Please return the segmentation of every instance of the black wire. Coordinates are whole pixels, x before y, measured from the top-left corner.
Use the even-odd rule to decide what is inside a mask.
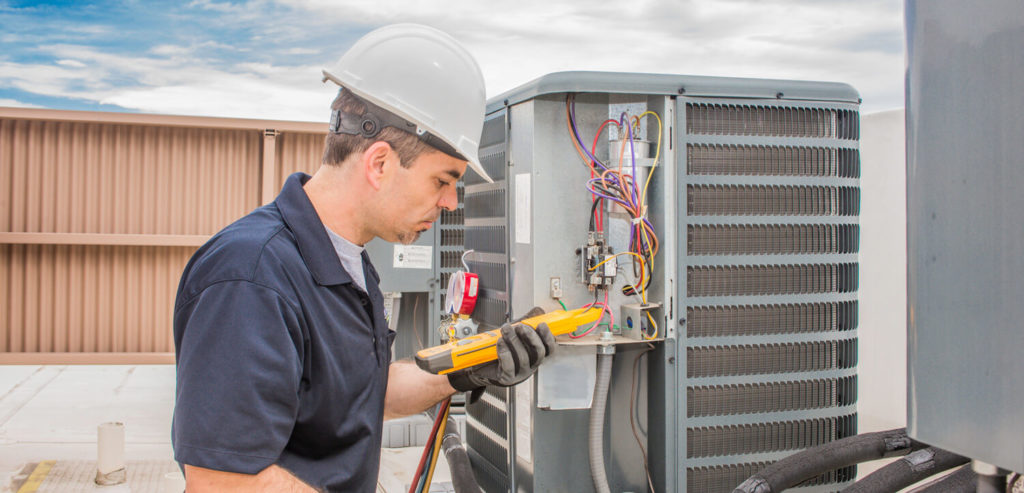
[[[598,196],[593,202],[590,213],[589,231],[592,232],[596,231],[595,220],[596,222],[596,214],[597,208],[601,202],[602,203],[604,199]]]

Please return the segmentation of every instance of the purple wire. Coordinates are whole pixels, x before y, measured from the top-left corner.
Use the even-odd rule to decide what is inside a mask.
[[[625,201],[610,195],[607,195],[597,191],[590,187],[595,183],[600,182],[600,178],[594,178],[587,182],[587,187],[590,192],[594,195],[600,197],[604,199],[613,201],[620,204],[625,207],[630,207],[630,204]]]
[[[637,183],[636,164],[636,159],[632,131],[632,125],[628,118],[627,112],[622,112],[620,116],[620,126],[625,124],[626,130],[626,134],[629,141],[631,154],[632,174],[632,185],[630,192],[634,203],[638,203],[637,191],[636,187]]]
[[[606,170],[608,169],[606,165],[599,160],[595,155],[591,153],[588,147],[584,144],[576,124],[575,107],[575,101],[574,97],[569,98],[570,104],[570,126],[572,127],[574,136],[580,146],[591,160],[595,164]]]

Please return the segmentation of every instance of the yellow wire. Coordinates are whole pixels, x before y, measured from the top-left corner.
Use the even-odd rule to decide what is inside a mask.
[[[651,340],[657,338],[658,334],[658,328],[657,324],[652,316],[651,317],[650,311],[645,311],[646,314],[651,323],[654,328],[654,333],[649,336],[643,336],[647,340]]]
[[[450,403],[444,413],[440,427],[439,427],[429,468],[426,480],[424,484],[424,491],[429,491],[433,475],[437,462],[442,441],[446,430],[447,422],[450,410]]]
[[[655,117],[658,123],[658,137],[656,147],[656,155],[644,187],[642,193],[641,206],[646,205],[646,198],[647,190],[651,180],[655,168],[657,167],[660,156],[660,151],[662,143],[662,132],[663,134],[662,122],[659,115],[653,111],[647,110],[636,118],[639,125],[639,120],[649,114]]]
[[[637,117],[637,125],[639,125],[640,120],[648,115],[654,116],[658,123],[658,135],[656,147],[656,154],[653,163],[642,191],[640,207],[642,215],[646,215],[646,197],[651,180],[659,161],[662,143],[663,125],[659,115],[652,111],[648,110]],[[646,228],[641,228],[641,234],[645,242],[649,245],[651,244]],[[651,256],[650,270],[654,271],[654,256],[656,253],[652,247]]]
[[[642,268],[645,272],[646,275],[650,275],[650,271],[646,266],[646,260],[638,254],[630,251],[631,252],[622,252],[605,259],[589,269],[589,271],[595,270],[602,265],[614,258],[624,255],[631,255],[640,260]],[[641,286],[641,301],[646,305],[646,290],[645,283],[640,283],[645,286]]]
[[[614,255],[600,262],[594,266],[589,268],[589,272],[595,270],[602,265],[607,262],[614,258],[618,257],[622,255],[632,255],[638,258],[643,263],[645,263],[645,259],[639,255],[634,252],[623,252]]]

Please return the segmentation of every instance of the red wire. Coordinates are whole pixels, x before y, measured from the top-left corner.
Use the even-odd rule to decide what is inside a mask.
[[[424,448],[419,464],[413,477],[413,480],[407,493],[415,493],[415,490],[419,482],[418,479],[424,471],[424,467],[430,451],[434,442],[433,438],[435,438],[445,411],[450,402],[450,399],[444,401],[438,411],[438,413],[430,434],[431,439]]]
[[[600,302],[588,304],[583,308],[588,308],[592,306],[602,305],[602,311],[601,315],[597,321],[586,331],[578,335],[570,334],[570,338],[575,339],[581,338],[585,336],[590,334],[600,323],[601,319],[604,317],[605,313],[609,313],[607,303],[607,291],[605,297],[605,302]]]
[[[610,123],[618,125],[617,121],[613,119],[606,119],[599,127],[595,135],[591,151],[592,155],[596,156],[596,147],[600,136],[605,126],[606,126]],[[599,208],[596,212],[596,231],[600,232],[603,231],[604,212]],[[596,174],[596,163],[591,164],[591,179],[595,178]],[[599,199],[595,195],[591,194],[592,201]]]

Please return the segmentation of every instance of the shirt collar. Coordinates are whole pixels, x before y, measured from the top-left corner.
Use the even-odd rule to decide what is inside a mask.
[[[322,222],[303,188],[310,176],[303,173],[294,173],[288,177],[275,202],[287,226],[295,237],[300,254],[311,274],[318,284],[326,286],[351,283],[352,279],[344,269]],[[363,257],[367,256],[364,250]]]

